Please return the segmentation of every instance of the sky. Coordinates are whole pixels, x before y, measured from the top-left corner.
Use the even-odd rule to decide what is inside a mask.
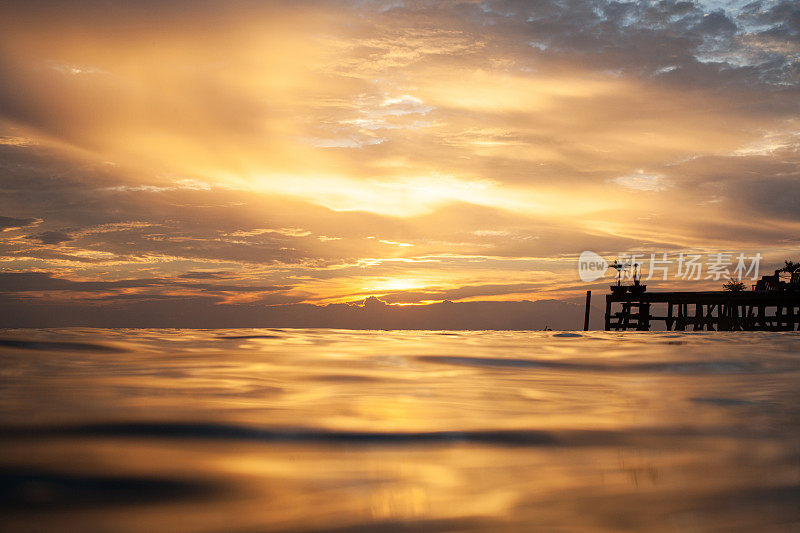
[[[95,305],[201,299],[220,305],[324,304],[362,301],[374,295],[389,303],[414,304],[450,301],[566,299],[608,284],[607,278],[588,285],[579,280],[576,259],[586,249],[611,259],[627,253],[761,253],[764,268],[776,268],[786,258],[800,258],[800,5],[792,1],[714,2],[499,1],[295,0],[290,2],[94,1],[76,2],[3,2],[0,14],[0,294],[17,301]],[[654,282],[655,287],[717,287],[719,280]]]

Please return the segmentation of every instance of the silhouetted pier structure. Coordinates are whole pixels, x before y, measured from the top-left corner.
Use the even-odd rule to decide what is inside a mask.
[[[749,291],[667,292],[615,293],[606,295],[605,330],[624,331],[628,330],[649,331],[653,323],[663,321],[667,330],[718,331],[800,331],[800,291],[753,290]]]

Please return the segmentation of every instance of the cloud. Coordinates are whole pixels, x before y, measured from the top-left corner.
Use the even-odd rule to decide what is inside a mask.
[[[755,213],[770,217],[796,222],[800,222],[800,183],[797,175],[789,177],[777,177],[767,176],[742,180],[731,185],[731,194],[734,200],[752,209]]]
[[[798,131],[798,7],[796,2],[647,2],[498,0],[422,2],[115,2],[88,1],[66,8],[53,1],[6,3],[0,10],[0,213],[0,262],[16,273],[50,272],[58,297],[89,296],[130,301],[207,294],[210,305],[240,297],[256,301],[353,302],[375,294],[394,302],[533,298],[551,289],[575,293],[573,259],[586,248],[614,254],[628,250],[735,249],[795,254],[798,213],[794,183],[800,175]]]
[[[10,217],[0,216],[0,230],[17,229],[21,228],[35,225],[41,221],[37,219],[33,218],[16,218]]]
[[[522,330],[533,329],[577,329],[583,325],[583,310],[581,306],[560,301],[486,302],[445,303],[423,306],[398,306],[382,304],[379,299],[371,299],[363,306],[342,304],[321,306],[291,303],[279,305],[266,305],[262,302],[243,304],[220,304],[212,298],[200,296],[173,297],[157,295],[148,298],[134,297],[116,298],[114,302],[100,301],[90,305],[71,302],[56,302],[6,301],[0,296],[0,327],[67,327],[72,326],[123,327],[233,328],[238,327],[314,328],[449,330],[468,329]],[[594,310],[592,328],[600,327],[601,312]]]
[[[57,231],[47,231],[27,236],[24,238],[31,240],[38,240],[40,243],[48,245],[53,244],[58,244],[73,240],[71,236],[63,232]]]
[[[261,293],[287,291],[293,287],[289,285],[258,285],[206,283],[189,282],[184,280],[197,278],[182,276],[177,278],[150,278],[128,279],[109,281],[77,281],[57,276],[50,272],[0,272],[0,293],[21,293],[53,291],[80,293],[106,293],[119,290],[136,289],[147,289],[156,287],[161,291],[168,293],[178,294],[185,289],[199,290],[208,293]],[[218,279],[213,277],[206,279]]]
[[[636,173],[615,178],[610,181],[616,184],[631,189],[645,191],[657,192],[666,190],[670,185],[663,175],[647,174],[640,170]]]
[[[220,271],[214,272],[210,272],[194,271],[192,272],[188,272],[180,275],[177,277],[184,279],[226,279],[232,277],[232,273]]]
[[[475,299],[480,297],[495,296],[524,295],[547,288],[547,283],[544,280],[534,283],[498,284],[460,287],[454,289],[418,291],[398,291],[380,296],[388,303],[417,303],[425,301],[455,301],[467,299]]]

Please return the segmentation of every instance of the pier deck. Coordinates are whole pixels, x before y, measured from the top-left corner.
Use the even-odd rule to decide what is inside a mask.
[[[795,331],[800,329],[800,291],[743,291],[739,292],[723,291],[701,292],[646,292],[638,294],[627,293],[606,295],[605,330],[624,331],[628,330],[649,331],[654,322],[664,321],[667,330],[683,331],[687,330],[730,331],[744,330],[783,331]]]

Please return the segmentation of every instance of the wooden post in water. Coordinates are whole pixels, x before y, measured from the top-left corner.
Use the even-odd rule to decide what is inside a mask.
[[[589,328],[590,314],[591,292],[590,290],[587,290],[586,297],[585,311],[584,326],[583,330],[588,332]]]

